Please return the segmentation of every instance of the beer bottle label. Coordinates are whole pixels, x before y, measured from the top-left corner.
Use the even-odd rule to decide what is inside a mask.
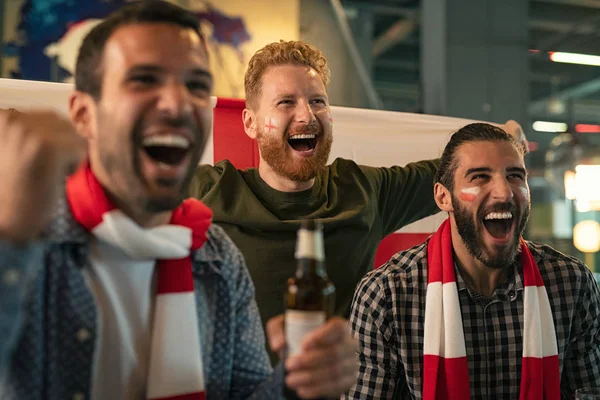
[[[287,310],[285,311],[285,328],[286,342],[288,349],[288,356],[294,356],[301,353],[301,347],[303,338],[309,333],[322,325],[326,322],[326,313],[322,311]]]
[[[325,261],[323,233],[319,231],[311,231],[304,229],[300,229],[298,232],[298,236],[295,257],[297,259],[305,258],[312,259],[319,261]]]

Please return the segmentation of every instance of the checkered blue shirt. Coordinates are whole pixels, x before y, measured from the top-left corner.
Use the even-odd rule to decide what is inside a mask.
[[[397,254],[384,266],[367,274],[359,284],[354,296],[350,320],[353,335],[358,338],[360,366],[357,383],[344,398],[355,399],[422,399],[423,346],[425,305],[427,282],[427,242]],[[456,273],[469,369],[471,395],[473,399],[518,399],[520,390],[522,346],[523,306],[523,284],[520,266],[516,264],[509,271],[506,281],[497,287],[492,297],[483,301],[468,290],[460,273]],[[557,338],[561,379],[561,398],[573,400],[575,390],[584,387],[600,387],[600,292],[590,270],[579,260],[562,254],[548,246],[527,242],[537,264],[546,287],[552,309]]]

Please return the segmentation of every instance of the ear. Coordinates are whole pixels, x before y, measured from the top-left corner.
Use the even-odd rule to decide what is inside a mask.
[[[436,182],[434,186],[434,198],[438,206],[441,210],[445,212],[449,212],[453,211],[452,198],[450,191],[444,186],[440,182]]]
[[[94,101],[89,94],[79,91],[75,91],[70,95],[69,102],[69,112],[71,121],[80,135],[89,140],[94,134],[93,123]]]
[[[257,135],[257,118],[255,112],[247,108],[245,108],[242,115],[244,128],[246,134],[252,139],[256,139]]]

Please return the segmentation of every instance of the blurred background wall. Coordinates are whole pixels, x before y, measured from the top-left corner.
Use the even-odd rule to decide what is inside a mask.
[[[521,123],[531,143],[530,152],[526,159],[529,169],[533,211],[526,237],[548,243],[567,253],[584,259],[594,268],[600,239],[599,211],[600,207],[600,17],[600,0],[197,0],[170,0],[197,13],[209,40],[212,67],[216,77],[215,95],[243,98],[243,75],[248,60],[255,51],[269,42],[302,38],[322,49],[329,61],[332,72],[330,99],[334,105],[464,117],[501,123],[513,118]],[[0,4],[0,75],[7,78],[63,82],[71,80],[80,39],[108,13],[124,4],[127,0],[3,0]]]

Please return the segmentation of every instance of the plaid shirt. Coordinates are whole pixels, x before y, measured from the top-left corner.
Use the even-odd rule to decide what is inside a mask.
[[[358,338],[360,366],[357,383],[345,398],[366,399],[422,399],[423,341],[426,291],[427,287],[427,242],[396,255],[382,267],[367,274],[359,284],[355,293],[350,320],[353,335]],[[522,269],[517,263],[487,302],[469,291],[457,269],[456,278],[462,314],[468,363],[471,395],[473,399],[519,399],[522,351],[523,295]],[[564,255],[545,245],[527,242],[540,270],[552,307],[558,347],[561,377],[561,398],[572,399],[577,388],[600,386],[600,293],[590,270],[579,260]]]

